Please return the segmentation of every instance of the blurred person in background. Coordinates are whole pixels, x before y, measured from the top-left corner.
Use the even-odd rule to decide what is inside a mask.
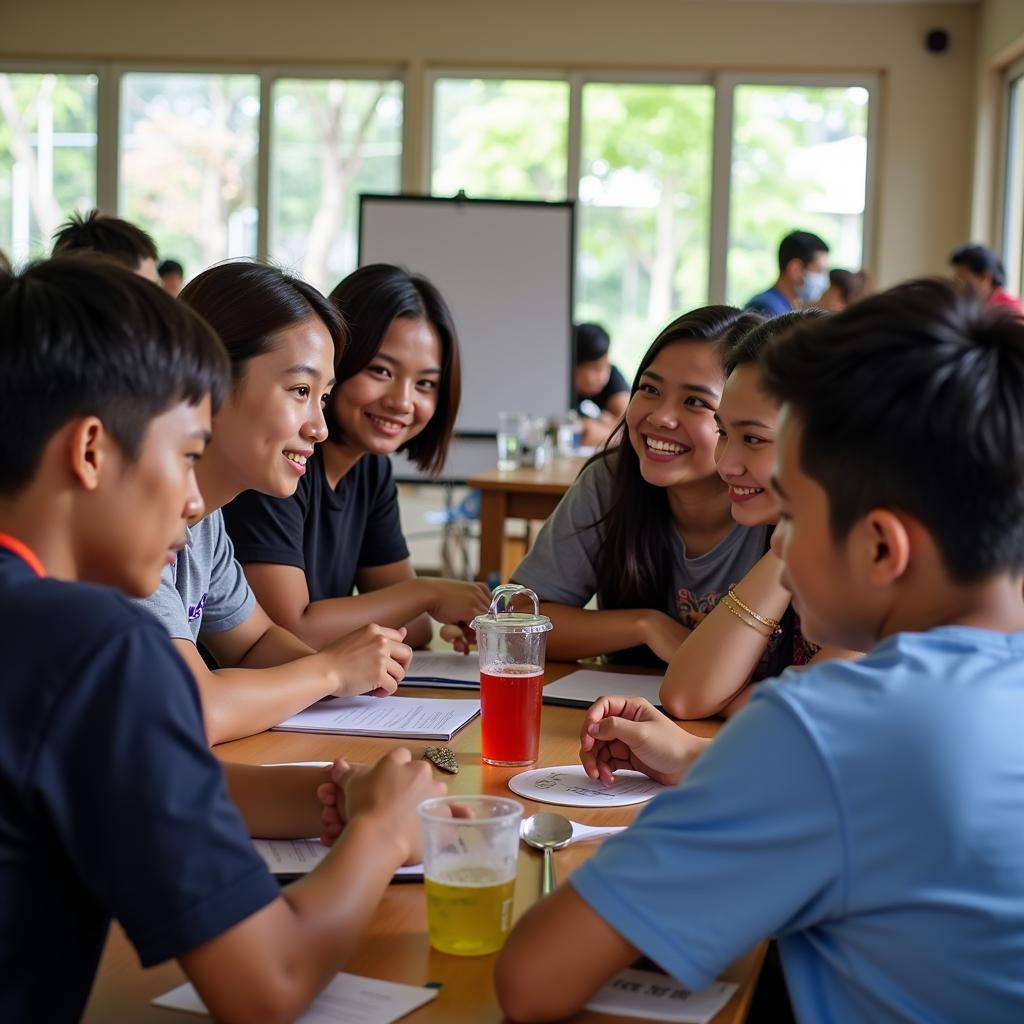
[[[1018,316],[1024,319],[1024,309],[1019,298],[1005,290],[1005,271],[1002,261],[995,251],[981,244],[969,243],[956,248],[949,257],[953,279],[968,284],[991,306],[1002,306],[1010,309]]]

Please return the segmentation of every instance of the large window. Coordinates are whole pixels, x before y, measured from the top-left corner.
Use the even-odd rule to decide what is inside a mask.
[[[569,87],[566,82],[509,79],[441,78],[434,83],[433,108],[431,190],[434,195],[451,196],[463,190],[470,198],[495,198],[545,200],[565,200],[567,193],[567,130],[569,110]]]
[[[777,250],[779,239],[794,229],[813,231],[829,244],[831,265],[853,270],[861,268],[867,161],[867,132],[868,90],[862,87],[797,87],[789,85],[740,85],[735,88],[732,145],[727,300],[740,305],[773,283],[778,275]]]
[[[686,76],[550,71],[436,71],[426,77],[427,96],[410,97],[424,123],[407,126],[405,88],[395,68],[326,71],[289,68],[175,69],[99,65],[95,68],[0,67],[0,245],[17,261],[49,251],[53,231],[71,212],[99,205],[133,220],[153,234],[162,256],[182,260],[189,278],[216,261],[241,256],[268,258],[328,291],[356,265],[358,194],[427,191],[434,195],[577,202],[576,319],[602,322],[613,337],[613,357],[628,376],[658,330],[679,313],[710,301],[742,303],[775,280],[778,239],[796,227],[818,232],[832,248],[831,264],[856,269],[864,262],[872,78],[753,76],[735,72]],[[1024,65],[1008,73],[1009,123],[1003,248],[1013,287],[1024,272]],[[410,139],[418,152],[402,152]]]
[[[327,293],[356,265],[358,198],[359,193],[391,193],[400,191],[402,144],[402,84],[392,81],[281,79],[274,82],[271,159],[269,252],[275,262],[288,267]]]
[[[743,303],[777,277],[777,250],[780,237],[797,228],[818,232],[830,246],[833,264],[858,270],[863,262],[870,83],[758,82],[732,74],[691,81],[607,81],[581,74],[527,80],[442,73],[433,81],[430,184],[433,195],[450,196],[463,189],[469,196],[578,201],[575,319],[601,322],[611,333],[613,358],[629,376],[656,333],[676,315],[713,300]]]
[[[53,233],[70,211],[92,207],[96,200],[97,76],[89,74],[0,73],[0,247],[16,265],[50,251]]]
[[[713,89],[706,85],[684,85],[588,83],[582,91],[582,137],[579,188],[576,319],[600,321],[614,339],[614,357],[630,373],[658,331],[681,310],[705,303],[708,290],[708,255],[713,105]]]
[[[229,257],[256,255],[257,220],[256,183],[259,110],[259,79],[254,75],[129,73],[121,80],[120,163],[119,211],[123,216],[152,232],[161,256],[182,260],[189,276],[206,266]]]

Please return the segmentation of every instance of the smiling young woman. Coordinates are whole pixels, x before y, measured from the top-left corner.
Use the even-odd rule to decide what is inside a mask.
[[[165,627],[196,678],[202,698],[208,737],[212,744],[264,730],[324,696],[394,689],[411,655],[399,632],[375,627],[342,638],[340,630],[316,650],[273,622],[258,603],[236,559],[224,525],[222,506],[249,488],[281,497],[292,494],[306,473],[306,461],[327,434],[323,405],[334,383],[335,352],[344,343],[345,328],[336,310],[315,288],[272,267],[241,261],[215,266],[194,278],[179,298],[216,330],[231,360],[231,388],[213,418],[213,437],[195,468],[206,514],[189,525],[187,540],[163,572],[158,589],[142,603]],[[196,645],[201,642],[219,668],[211,671]]]
[[[690,719],[733,713],[748,702],[751,684],[778,675],[788,667],[810,664],[837,657],[852,658],[858,655],[833,647],[820,648],[805,639],[782,579],[782,563],[774,551],[768,550],[741,579],[736,579],[724,597],[681,645],[669,664],[659,695],[664,709],[675,717]],[[719,434],[716,458],[718,474],[727,485],[733,520],[750,528],[776,526],[781,508],[770,487],[780,403],[765,392],[759,360],[762,352],[772,341],[802,322],[828,316],[821,310],[811,309],[777,316],[746,334],[728,353],[725,361],[726,381],[715,418]]]
[[[273,619],[316,648],[332,637],[371,621],[408,630],[407,641],[414,646],[425,646],[432,636],[431,617],[452,627],[442,633],[464,650],[466,624],[487,608],[489,596],[484,584],[416,577],[399,522],[398,496],[388,456],[403,451],[422,469],[435,472],[443,465],[458,409],[460,394],[460,360],[453,318],[441,294],[428,280],[387,264],[362,267],[341,282],[330,297],[350,326],[350,339],[337,363],[337,385],[325,409],[329,439],[311,455],[294,497],[283,499],[253,492],[240,496],[224,511],[227,525],[250,583]]]
[[[715,416],[725,380],[723,357],[729,346],[762,320],[759,315],[724,306],[710,306],[691,311],[666,326],[641,361],[624,418],[603,449],[588,464],[542,530],[534,547],[512,576],[538,593],[555,625],[548,643],[548,655],[564,660],[610,653],[632,662],[654,659],[668,662],[689,633],[715,605],[733,579],[741,578],[767,549],[768,531],[766,527],[745,528],[732,521],[727,487],[714,470],[718,429]],[[595,594],[599,610],[584,609]]]

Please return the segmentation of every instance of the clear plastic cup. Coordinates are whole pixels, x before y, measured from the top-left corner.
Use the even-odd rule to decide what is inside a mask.
[[[464,956],[486,955],[499,950],[510,932],[519,845],[519,829],[524,807],[510,798],[483,796],[447,796],[424,801],[418,808],[422,826],[424,871],[430,944],[440,952]]]
[[[529,421],[528,415],[521,412],[499,412],[498,417],[497,445],[498,451],[497,469],[506,471],[513,470],[519,467]]]
[[[538,757],[546,635],[553,625],[548,617],[539,614],[537,594],[514,583],[495,588],[488,613],[475,617],[471,627],[476,631],[480,668],[482,757],[485,763],[501,766],[523,766],[535,763]],[[513,600],[521,595],[529,597],[533,606],[532,614],[507,610]]]

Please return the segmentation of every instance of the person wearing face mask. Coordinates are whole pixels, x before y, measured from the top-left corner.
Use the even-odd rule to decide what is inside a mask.
[[[829,247],[820,237],[812,233],[798,230],[786,235],[780,243],[778,256],[779,275],[773,286],[749,300],[745,308],[769,317],[780,315],[801,307],[813,304],[829,288],[828,263]]]

